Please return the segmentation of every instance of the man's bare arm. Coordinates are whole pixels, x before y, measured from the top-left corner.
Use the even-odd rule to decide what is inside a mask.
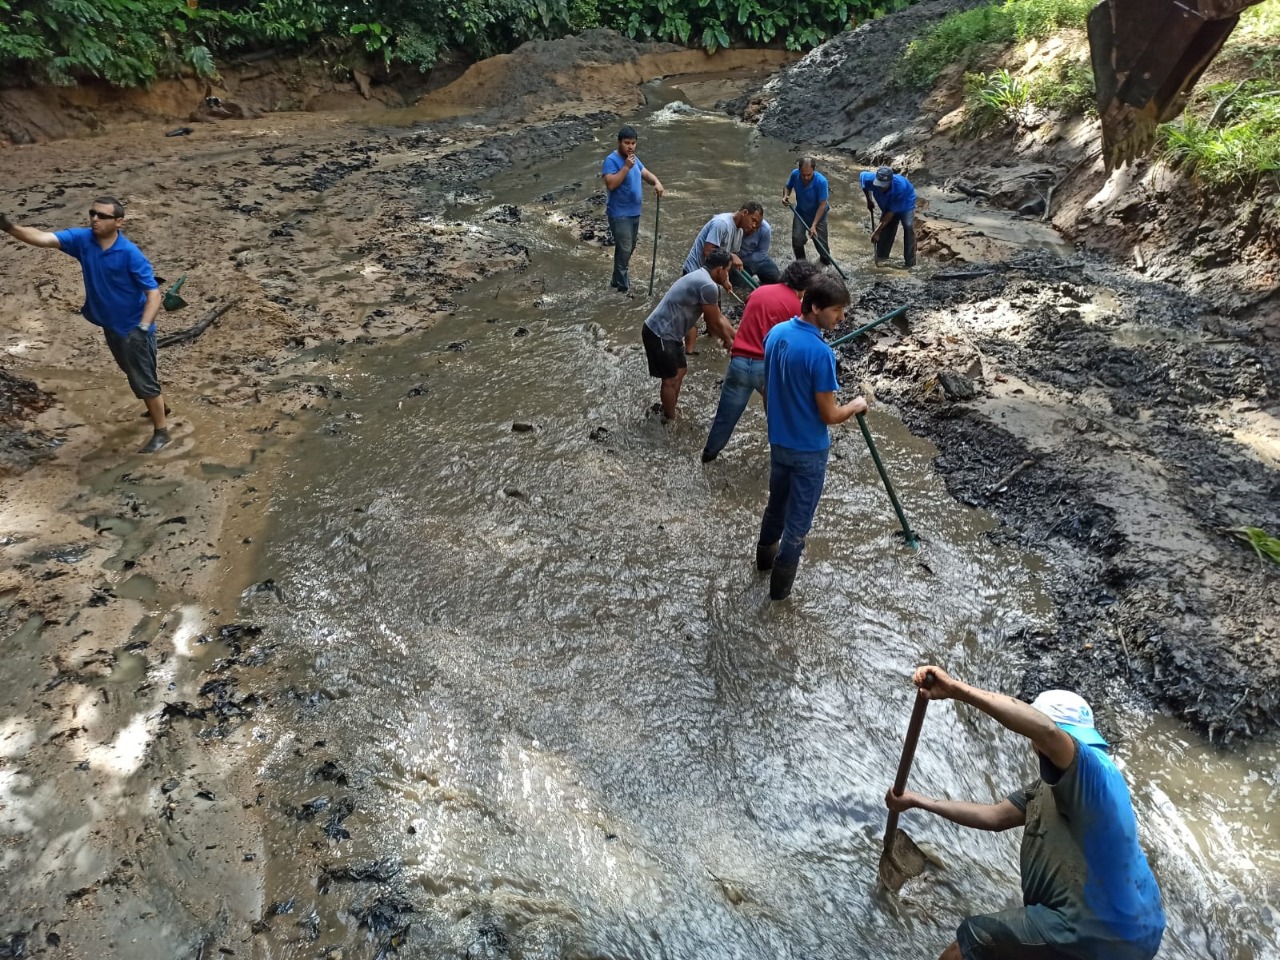
[[[12,223],[5,214],[0,213],[0,230],[20,241],[30,245],[43,248],[60,249],[60,243],[55,234],[33,228],[25,227]]]
[[[707,323],[709,333],[718,337],[727,349],[731,349],[735,335],[735,331],[733,327],[725,317],[716,304],[704,304],[702,308],[703,316]]]
[[[942,817],[961,826],[998,832],[1025,825],[1025,813],[1007,799],[997,803],[988,804],[937,799],[906,791],[899,797],[889,791],[886,797],[886,803],[891,810],[896,810],[900,813],[910,809],[920,809]]]
[[[866,412],[868,408],[866,401],[860,397],[844,404],[837,404],[835,392],[821,392],[814,395],[820,417],[827,425],[833,426],[843,423],[855,415]]]
[[[145,329],[149,329],[151,325],[155,320],[158,315],[162,302],[162,298],[159,289],[148,289],[146,296],[146,301],[144,305],[141,320],[139,325]]]

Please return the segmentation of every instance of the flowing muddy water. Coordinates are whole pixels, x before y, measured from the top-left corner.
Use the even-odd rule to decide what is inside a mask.
[[[993,520],[950,499],[929,465],[933,451],[880,408],[867,418],[925,548],[916,556],[895,537],[896,522],[856,428],[836,430],[827,488],[791,602],[770,605],[752,553],[768,480],[763,415],[754,403],[722,458],[705,468],[697,461],[727,358],[704,339],[681,396],[685,420],[666,428],[646,414],[658,391],[646,374],[638,330],[653,301],[606,290],[611,251],[584,244],[558,211],[599,191],[598,164],[611,145],[612,129],[566,156],[502,175],[457,216],[473,220],[515,204],[507,231],[531,250],[531,269],[482,282],[432,331],[337,363],[341,395],[275,484],[261,572],[280,588],[249,603],[279,645],[289,690],[261,729],[270,926],[257,942],[264,957],[317,957],[328,946],[392,937],[405,956],[678,958],[929,957],[941,950],[962,915],[1017,902],[1017,832],[990,836],[911,813],[903,826],[943,862],[893,901],[874,892],[884,808],[912,701],[911,667],[932,660],[984,686],[1015,690],[1023,665],[1016,630],[1052,623],[1040,562],[985,538]],[[1103,705],[1171,917],[1162,957],[1276,957],[1277,751],[1269,744],[1223,754],[1159,718]],[[795,155],[726,118],[667,107],[641,120],[641,157],[665,181],[656,298],[674,278],[696,231],[711,214],[760,197],[775,227],[774,253],[786,262],[789,230],[778,197]],[[1033,776],[1030,748],[980,715],[931,706],[911,781],[920,791],[993,800]],[[867,260],[865,211],[844,170],[825,165],[837,188],[832,252],[851,266]],[[646,289],[654,219],[651,194],[633,269],[633,290]]]

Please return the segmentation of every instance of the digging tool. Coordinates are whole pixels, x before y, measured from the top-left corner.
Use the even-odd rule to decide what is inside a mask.
[[[815,234],[813,238],[815,245],[821,254],[830,262],[832,266],[844,281],[848,284],[848,278],[847,276],[832,256],[826,246],[819,240]],[[810,225],[801,216],[796,208],[788,201],[787,205],[795,217],[805,227],[806,233],[811,229]]]
[[[652,297],[656,268],[656,262],[658,246],[660,209],[660,196],[656,196],[655,201],[655,221],[653,251],[651,266],[651,274],[648,294]]]
[[[759,283],[752,278],[744,269],[736,272],[737,276],[740,280],[753,291],[759,287]]]
[[[166,312],[172,312],[188,306],[187,302],[178,294],[185,281],[185,273],[173,284],[163,296],[162,305]]]
[[[851,341],[870,330],[887,322],[897,320],[905,316],[908,308],[905,304],[883,316],[831,342],[830,347],[835,347]]]
[[[882,480],[901,526],[907,545],[914,551],[919,549],[919,542],[909,524],[879,455],[873,439],[865,420],[865,414],[857,414],[856,418],[876,468]]]
[[[922,874],[928,859],[906,832],[898,828],[899,814],[892,810],[888,816],[878,874],[881,885],[896,893],[906,881]],[[923,690],[918,689],[892,791],[895,796],[901,796],[905,789],[928,704],[929,698]]]

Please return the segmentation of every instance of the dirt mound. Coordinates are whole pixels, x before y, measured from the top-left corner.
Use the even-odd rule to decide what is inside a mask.
[[[903,88],[895,83],[895,69],[908,43],[950,13],[979,6],[982,0],[926,0],[891,16],[873,20],[828,41],[773,78],[756,97],[760,128],[764,133],[781,139],[846,149],[878,157],[898,152],[910,146],[913,140],[932,129],[934,122],[923,108],[927,92]]]
[[[595,29],[575,37],[525,43],[511,54],[493,57],[471,66],[462,77],[418,101],[423,107],[467,104],[469,109],[489,111],[495,116],[512,119],[542,116],[552,107],[562,113],[566,104],[577,102],[621,110],[644,104],[640,83],[658,77],[776,66],[795,60],[792,52],[773,50],[720,50],[715,56],[669,43],[636,43],[611,30]]]

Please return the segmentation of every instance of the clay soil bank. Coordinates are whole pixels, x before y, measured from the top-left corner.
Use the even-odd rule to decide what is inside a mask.
[[[595,33],[482,64],[398,114],[287,114],[195,124],[189,136],[164,138],[172,119],[137,121],[94,137],[3,149],[0,204],[19,221],[53,228],[80,221],[88,198],[109,188],[129,201],[128,231],[170,282],[185,273],[188,310],[163,318],[172,331],[233,300],[235,305],[199,340],[161,353],[179,441],[155,459],[132,455],[147,431],[92,329],[79,318],[80,280],[74,263],[51,253],[0,246],[0,325],[7,375],[0,387],[3,481],[0,584],[9,667],[0,686],[0,769],[11,779],[9,840],[27,851],[4,881],[8,943],[64,947],[71,956],[144,956],[128,946],[139,918],[170,917],[145,956],[240,941],[263,912],[251,725],[272,654],[249,626],[231,624],[249,580],[273,474],[290,439],[313,428],[334,387],[325,372],[333,353],[422,328],[452,308],[451,295],[485,274],[524,267],[528,254],[476,223],[447,219],[453,200],[483,195],[486,175],[566,150],[644,102],[637,83],[664,74],[780,66],[784,58],[756,53],[715,59]],[[1211,274],[1194,289],[1135,272],[1127,263],[1065,245],[1043,225],[987,210],[944,188],[974,171],[976,154],[917,126],[933,114],[921,98],[863,89],[878,74],[868,50],[885,59],[945,3],[927,3],[849,34],[809,56],[748,101],[765,131],[816,148],[903,163],[932,200],[921,269],[854,291],[861,312],[911,302],[911,333],[884,332],[845,351],[847,377],[863,379],[941,450],[938,466],[956,497],[995,510],[1005,523],[996,533],[1041,554],[1057,576],[1058,629],[1010,639],[1027,652],[1027,689],[1052,682],[1152,701],[1220,739],[1261,735],[1279,720],[1275,574],[1222,530],[1247,523],[1280,531],[1274,337],[1267,337],[1265,277],[1243,298],[1216,297]],[[853,103],[839,136],[795,127],[796,118]],[[1123,215],[1124,192],[1096,206],[1098,222]]]

